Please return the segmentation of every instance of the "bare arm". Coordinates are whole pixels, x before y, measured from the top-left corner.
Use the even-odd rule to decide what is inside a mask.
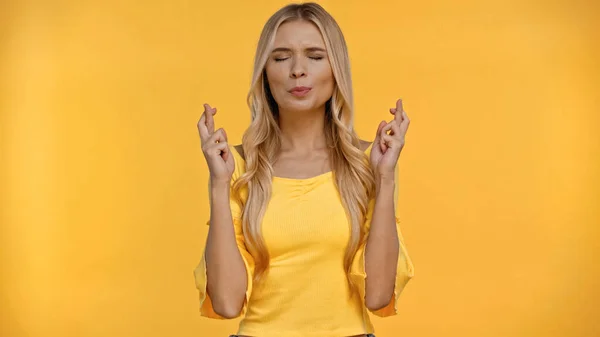
[[[397,269],[398,257],[400,246],[396,225],[394,195],[396,181],[392,180],[379,180],[377,184],[377,190],[374,209],[371,221],[370,230],[365,249],[365,271],[367,275],[366,282],[365,299],[365,303],[368,308],[372,310],[378,310],[388,304],[394,293],[395,280]]]
[[[221,128],[215,131],[214,115],[217,109],[204,104],[205,110],[198,123],[198,130],[201,138],[202,150],[207,162],[210,171],[209,192],[211,214],[209,230],[204,255],[206,266],[206,290],[212,302],[214,312],[225,318],[233,318],[238,316],[244,303],[247,281],[246,267],[239,249],[232,214],[230,200],[230,189],[232,177],[235,170],[235,161],[233,155],[230,151],[225,131]]]
[[[405,137],[410,121],[403,108],[401,98],[396,103],[396,107],[389,110],[394,115],[394,119],[387,123],[383,120],[379,125],[371,152],[371,163],[375,169],[376,175],[376,192],[375,203],[371,220],[369,234],[365,249],[365,271],[367,275],[365,288],[365,305],[372,310],[377,310],[386,306],[393,297],[396,283],[400,246],[395,209],[397,200],[398,168],[397,163],[405,141]]]
[[[207,265],[207,291],[212,300],[214,311],[221,316],[228,318],[238,317],[244,302],[247,283],[246,269],[237,245],[230,205],[230,183],[211,182],[210,187],[211,210],[210,217],[210,223],[205,252],[205,257]]]

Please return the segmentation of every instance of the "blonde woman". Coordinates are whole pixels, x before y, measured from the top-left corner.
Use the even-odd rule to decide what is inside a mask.
[[[248,102],[251,112],[251,124],[244,133],[241,145],[230,145],[222,128],[215,130],[214,116],[218,110],[207,104],[198,124],[202,147],[210,172],[210,217],[207,241],[201,261],[194,271],[196,286],[200,293],[200,314],[209,318],[228,319],[243,316],[236,336],[274,337],[311,336],[375,336],[368,312],[383,317],[397,314],[399,295],[414,274],[413,265],[406,251],[395,210],[398,183],[396,166],[410,122],[399,99],[390,111],[394,118],[389,122],[381,121],[372,142],[360,140],[353,129],[353,97],[348,54],[345,40],[335,20],[320,6],[314,3],[285,5],[268,20],[259,38]]]

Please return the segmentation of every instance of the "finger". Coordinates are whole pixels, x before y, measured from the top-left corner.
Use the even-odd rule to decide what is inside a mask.
[[[212,144],[226,142],[227,140],[226,136],[224,132],[224,129],[220,128],[214,132],[208,139],[207,142],[208,144]]]
[[[210,108],[209,104],[204,104],[204,111],[202,114],[197,126],[201,137],[201,140],[204,142],[208,137],[214,133],[214,120],[213,118],[212,129],[206,124],[208,123],[207,119],[209,115],[212,119],[212,115],[216,114],[216,108],[214,109]],[[211,114],[206,112],[211,111]]]
[[[389,134],[394,136],[394,138],[399,139],[402,137],[402,128],[397,123],[393,122],[391,124],[390,122],[392,133]]]
[[[396,112],[402,112],[403,110],[403,104],[402,99],[398,99],[396,103]],[[399,123],[402,121],[402,117],[403,118],[401,113],[395,113],[395,121],[396,119]]]
[[[373,142],[375,145],[379,145],[380,139],[381,129],[385,126],[386,122],[385,121],[381,121],[378,126],[376,134],[376,136]]]
[[[205,110],[204,112],[206,120],[206,124],[208,132],[212,135],[214,133],[214,129],[215,125],[213,115],[214,114],[213,110],[210,106],[209,104],[204,104],[204,108]]]
[[[407,127],[409,123],[410,125],[410,120],[407,115],[405,111],[402,111],[403,119],[403,124],[406,124]]]
[[[386,147],[389,148],[395,149],[400,147],[400,143],[397,139],[392,136],[385,134],[387,135],[382,136],[382,140],[383,144],[385,144]]]
[[[396,103],[396,110],[398,111],[402,111],[403,109],[403,103],[402,99],[398,99]]]
[[[224,153],[228,153],[229,152],[228,143],[226,142],[222,142],[214,144],[213,144],[209,147],[206,149],[206,153],[210,155],[219,155],[226,159],[223,155]],[[228,154],[224,155],[228,157]]]
[[[220,154],[223,149],[223,146],[227,146],[228,142],[224,140],[222,136],[222,131],[218,130],[211,136],[210,136],[207,142],[203,147],[203,151],[208,154]],[[220,151],[215,152],[215,149],[217,149]]]
[[[229,147],[227,142],[226,141],[222,143],[219,143],[225,145],[225,146],[222,150],[221,155],[224,161],[228,161],[228,159],[230,155]]]
[[[397,108],[390,108],[390,112],[391,114],[395,114],[397,110],[395,109]]]
[[[396,123],[398,122],[394,121],[395,124],[398,124],[400,131],[403,135],[406,135],[410,122],[410,120],[407,115],[405,111],[402,112],[403,118],[401,123]]]
[[[378,136],[379,145],[383,153],[387,148],[387,147],[384,136],[388,136],[386,131],[390,130],[391,126],[390,123],[385,123],[381,129],[380,130]]]
[[[385,127],[380,131],[381,135],[387,134],[388,132],[388,131],[392,130],[393,124],[397,124],[395,122],[395,120],[393,120],[391,121],[385,125]]]
[[[197,124],[198,131],[200,135],[201,141],[203,145],[209,137],[210,135],[206,126],[206,124],[205,113],[203,112],[201,117]]]
[[[213,115],[217,112],[215,108],[211,108],[209,104],[204,104],[207,128],[209,133],[212,134],[214,131],[215,126],[214,119]]]
[[[382,128],[385,126],[385,121],[381,121],[378,126],[377,129],[375,140],[376,141],[377,141]]]

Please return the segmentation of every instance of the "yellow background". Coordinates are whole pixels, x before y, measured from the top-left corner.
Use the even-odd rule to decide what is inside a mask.
[[[238,320],[218,321],[200,317],[192,271],[200,259],[207,232],[207,168],[201,152],[196,127],[204,101],[218,107],[217,124],[225,127],[232,143],[238,143],[250,117],[245,102],[256,43],[264,22],[286,1],[5,1],[0,2],[0,202],[0,337],[227,336],[236,332]],[[320,1],[337,19],[349,44],[356,100],[356,128],[363,139],[372,139],[379,120],[392,118],[387,109],[401,96],[411,121],[400,163],[400,208],[404,235],[417,272],[403,294],[398,317],[373,319],[377,336],[539,336],[600,337],[599,245],[600,229],[600,49],[600,4],[596,1],[468,1],[434,0],[420,1]]]

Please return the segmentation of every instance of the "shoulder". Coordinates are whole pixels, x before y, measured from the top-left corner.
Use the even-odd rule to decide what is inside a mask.
[[[245,160],[244,151],[242,145],[243,144],[241,144],[233,146],[234,150],[236,151],[238,156]]]
[[[230,153],[233,157],[235,161],[235,169],[233,174],[232,179],[235,180],[245,173],[246,169],[246,164],[242,145],[233,145],[229,144],[229,147]]]

